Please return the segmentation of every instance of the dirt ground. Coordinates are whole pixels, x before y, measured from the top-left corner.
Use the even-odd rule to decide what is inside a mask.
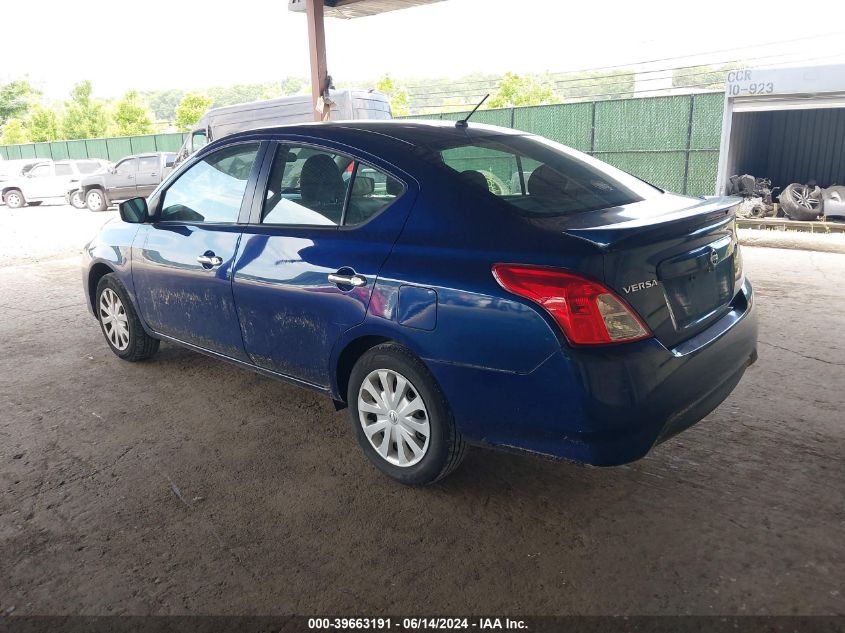
[[[336,412],[327,399],[167,344],[151,362],[130,365],[113,356],[83,304],[78,260],[8,257],[0,262],[0,608],[20,614],[355,614],[359,615],[478,614],[845,614],[845,298],[845,255],[747,247],[745,264],[754,284],[762,321],[759,358],[731,397],[702,423],[657,448],[645,459],[625,467],[603,470],[474,449],[456,474],[434,487],[409,490],[385,478],[365,461],[353,439],[346,412]]]

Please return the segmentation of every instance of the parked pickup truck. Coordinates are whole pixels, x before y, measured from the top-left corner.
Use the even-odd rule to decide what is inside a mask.
[[[164,152],[128,156],[102,172],[82,178],[76,185],[67,192],[67,201],[81,208],[82,200],[91,211],[104,211],[109,205],[132,198],[148,196],[172,170],[177,153]]]

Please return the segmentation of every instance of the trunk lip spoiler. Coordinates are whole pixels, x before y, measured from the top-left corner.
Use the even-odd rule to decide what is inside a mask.
[[[563,233],[589,242],[605,250],[615,247],[633,237],[642,235],[649,232],[667,230],[675,225],[695,220],[698,226],[690,234],[711,230],[714,225],[730,223],[735,217],[735,206],[741,201],[737,197],[716,197],[703,200],[691,206],[646,218],[639,218],[608,224],[586,227],[574,227],[563,229]]]

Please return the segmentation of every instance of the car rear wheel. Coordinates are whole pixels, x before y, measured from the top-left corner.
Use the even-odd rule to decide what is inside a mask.
[[[98,283],[96,297],[96,313],[106,340],[113,352],[122,359],[133,362],[148,359],[158,351],[160,341],[149,336],[144,330],[125,289],[115,274],[111,273],[103,276]]]
[[[15,209],[20,208],[26,205],[26,202],[21,191],[17,190],[11,190],[5,194],[4,199],[6,206],[11,209]]]
[[[70,203],[74,208],[78,209],[82,209],[86,208],[86,203],[81,192],[79,191],[74,191],[70,197]]]
[[[86,196],[86,203],[89,210],[95,212],[105,211],[107,207],[107,204],[104,192],[100,189],[91,189]]]
[[[451,473],[463,460],[466,446],[457,430],[445,397],[424,364],[405,348],[395,344],[382,344],[366,352],[356,364],[351,373],[348,390],[348,400],[353,426],[359,444],[370,461],[385,474],[406,485],[423,485],[436,482]]]

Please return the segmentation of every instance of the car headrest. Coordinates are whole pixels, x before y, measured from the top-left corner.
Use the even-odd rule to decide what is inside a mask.
[[[362,197],[371,195],[375,189],[374,179],[370,177],[360,176],[356,176],[353,182],[353,187],[351,195],[355,197]]]
[[[541,165],[531,173],[527,183],[527,190],[529,195],[537,197],[548,198],[557,198],[568,195],[566,190],[568,183],[568,178],[547,165]]]
[[[302,200],[307,202],[330,203],[342,201],[344,196],[345,188],[339,169],[331,157],[325,154],[315,154],[307,159],[302,168],[300,179],[301,192]]]
[[[476,170],[465,170],[460,174],[464,181],[471,185],[471,186],[483,188],[484,190],[489,191],[488,183],[486,177],[480,172]]]

